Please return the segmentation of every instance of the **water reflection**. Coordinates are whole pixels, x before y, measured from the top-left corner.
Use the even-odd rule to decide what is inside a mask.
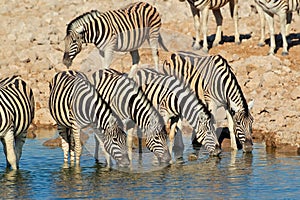
[[[0,175],[1,179],[0,184],[1,185],[0,189],[1,199],[16,199],[20,197],[24,197],[25,198],[29,196],[31,192],[30,182],[30,176],[29,172],[27,172],[19,170],[5,170],[5,172],[1,174]]]

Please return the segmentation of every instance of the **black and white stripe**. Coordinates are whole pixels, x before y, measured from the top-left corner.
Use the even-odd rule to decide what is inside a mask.
[[[274,20],[274,15],[278,15],[280,19],[280,24],[283,44],[283,48],[282,55],[288,55],[288,43],[286,38],[289,34],[291,21],[292,21],[292,12],[296,11],[300,12],[300,0],[255,0],[260,15],[261,25],[261,38],[259,44],[262,47],[265,43],[265,26],[264,17],[265,17],[268,23],[270,32],[270,47],[269,54],[273,54],[275,53],[276,45],[275,39]]]
[[[173,75],[190,84],[191,89],[196,93],[197,97],[204,100],[207,104],[209,109],[214,116],[216,115],[217,108],[224,107],[226,111],[231,140],[231,147],[236,150],[237,148],[235,137],[238,138],[243,147],[243,151],[248,152],[252,152],[252,126],[253,120],[243,93],[233,72],[225,59],[218,55],[214,56],[202,56],[190,53],[181,52],[177,53],[173,53],[168,61],[164,62],[163,69],[165,74]],[[248,105],[252,108],[252,103]]]
[[[50,113],[57,123],[59,133],[62,139],[62,146],[64,153],[64,161],[68,162],[68,153],[70,150],[71,156],[71,161],[74,161],[74,151],[76,156],[76,163],[80,162],[81,151],[82,147],[80,141],[80,129],[90,126],[96,131],[96,135],[103,142],[104,148],[121,166],[125,166],[129,164],[129,160],[127,152],[126,139],[126,135],[118,125],[118,120],[117,116],[113,116],[112,110],[110,108],[87,79],[85,75],[79,72],[74,71],[70,71],[58,72],[53,79],[50,88],[50,96],[49,103]],[[108,164],[110,162],[107,157]]]
[[[134,121],[145,132],[146,138],[146,146],[156,155],[160,162],[167,163],[171,160],[171,157],[167,145],[167,134],[165,128],[164,122],[162,117],[157,110],[153,107],[151,103],[133,80],[122,74],[116,71],[111,69],[101,70],[95,72],[92,76],[92,84],[94,84],[97,90],[106,102],[108,102],[116,114],[121,117],[122,120],[130,119]]]
[[[202,46],[203,51],[208,52],[207,34],[208,26],[207,27],[209,10],[213,10],[212,11],[215,17],[217,25],[217,29],[216,36],[214,41],[213,46],[217,46],[221,40],[222,35],[222,24],[223,18],[221,13],[220,8],[229,3],[231,15],[232,19],[233,17],[235,28],[235,43],[238,44],[240,43],[240,35],[238,29],[238,0],[187,0],[190,6],[194,20],[194,24],[196,33],[196,38],[192,48],[195,50],[199,50],[200,48],[200,32],[201,32],[200,28],[202,25],[203,41],[203,48]],[[200,12],[201,14],[202,20],[202,24],[200,24]],[[181,0],[179,1],[183,1],[185,0]]]
[[[0,122],[1,120],[0,129],[0,136],[2,144],[3,144],[7,162],[7,167],[12,167],[12,169],[17,169],[19,166],[19,161],[21,157],[23,144],[24,144],[27,134],[27,130],[34,117],[34,110],[35,106],[33,93],[31,89],[19,76],[13,76],[0,80]]]
[[[70,22],[67,28],[65,40],[65,51],[63,61],[68,68],[72,63],[72,61],[77,54],[81,51],[81,47],[83,43],[92,43],[96,45],[99,50],[102,57],[104,57],[104,68],[108,68],[112,61],[113,51],[121,51],[123,52],[130,51],[132,58],[133,65],[138,64],[139,60],[138,48],[143,44],[145,40],[148,40],[151,48],[155,65],[158,67],[158,42],[166,49],[163,45],[159,31],[161,26],[161,19],[156,8],[145,2],[138,2],[130,4],[126,7],[117,10],[113,10],[101,13],[101,12],[94,10],[81,15]]]
[[[180,81],[175,77],[162,74],[152,69],[139,69],[133,77],[134,79],[142,89],[149,100],[151,100],[152,104],[157,107],[165,118],[165,124],[171,118],[171,131],[170,135],[171,145],[172,146],[175,133],[175,128],[172,123],[176,123],[184,117],[189,122],[196,132],[195,138],[192,138],[192,140],[196,139],[200,144],[203,144],[210,154],[216,156],[220,154],[221,152],[220,146],[212,123],[211,115],[206,106],[201,100],[197,98],[195,94],[190,90],[189,86]]]

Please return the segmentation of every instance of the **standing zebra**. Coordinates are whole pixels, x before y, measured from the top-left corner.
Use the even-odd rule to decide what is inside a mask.
[[[79,72],[74,71],[70,71],[62,72],[56,74],[53,79],[50,86],[50,91],[49,106],[52,117],[54,118],[58,125],[58,130],[62,140],[62,147],[64,154],[64,161],[68,162],[68,153],[70,150],[71,158],[70,156],[71,162],[74,162],[74,150],[76,154],[76,164],[80,162],[81,149],[82,149],[80,141],[80,129],[88,126],[92,126],[96,132],[96,134],[104,144],[104,151],[107,151],[118,163],[121,166],[125,166],[129,164],[126,143],[126,135],[118,125],[118,118],[112,115],[112,111],[108,105],[103,101],[101,97],[87,79],[85,75]],[[105,152],[108,164],[110,167],[110,161],[107,153]]]
[[[186,119],[194,129],[196,132],[195,138],[199,144],[203,144],[211,155],[216,156],[220,154],[221,152],[220,146],[212,123],[211,115],[207,108],[200,99],[198,99],[194,93],[190,90],[188,85],[185,85],[174,76],[168,76],[151,69],[139,69],[133,77],[134,79],[142,89],[149,100],[151,100],[152,104],[158,108],[164,118],[165,124],[171,118],[170,145],[170,151],[171,153],[174,142],[175,131],[177,123],[181,124],[180,122],[182,118]]]
[[[194,20],[194,25],[196,33],[196,39],[194,43],[193,48],[195,50],[199,50],[200,48],[200,26],[201,28],[200,19],[200,11],[202,16],[201,16],[203,39],[203,48],[202,48],[204,52],[208,52],[207,33],[208,28],[207,26],[208,20],[209,10],[213,10],[212,11],[216,20],[217,26],[216,36],[214,42],[213,41],[213,46],[217,46],[221,40],[222,34],[222,24],[223,18],[221,13],[220,8],[227,4],[229,1],[231,16],[234,20],[235,32],[235,42],[236,44],[240,44],[240,35],[238,31],[238,0],[187,0],[190,6]],[[185,1],[183,0],[178,0],[181,1]]]
[[[260,14],[261,22],[261,39],[259,44],[262,46],[264,43],[265,32],[264,31],[265,27],[264,26],[264,16],[265,16],[269,26],[270,34],[270,47],[269,54],[273,55],[276,47],[275,39],[274,26],[274,14],[278,15],[280,19],[281,35],[282,35],[283,47],[282,55],[288,55],[288,45],[286,37],[289,33],[290,26],[292,19],[292,12],[295,11],[299,11],[300,9],[300,0],[255,0],[255,1],[258,6],[258,11],[261,12],[263,11],[264,15]]]
[[[231,139],[231,148],[237,150],[236,137],[237,137],[243,147],[243,152],[251,152],[253,148],[252,137],[252,128],[253,118],[249,110],[253,106],[253,102],[249,103],[249,107],[236,78],[230,67],[225,59],[218,55],[214,56],[201,56],[196,54],[181,52],[177,53],[173,53],[170,57],[169,61],[165,61],[163,68],[165,74],[173,75],[181,79],[190,84],[191,89],[196,93],[197,97],[204,100],[207,104],[209,109],[214,116],[216,116],[217,107],[225,107]]]
[[[160,162],[164,163],[168,163],[171,159],[170,153],[167,147],[167,134],[164,123],[163,119],[157,110],[153,107],[151,103],[144,94],[138,87],[134,81],[126,76],[121,74],[117,71],[110,69],[111,70],[100,70],[95,72],[92,76],[92,83],[96,88],[99,93],[105,101],[109,103],[113,110],[121,119],[125,120],[130,119],[134,121],[138,126],[144,130],[146,137],[146,145],[157,157]],[[131,148],[128,149],[131,151]]]
[[[94,43],[98,49],[101,56],[104,57],[104,68],[108,68],[112,61],[113,51],[119,51],[123,52],[130,51],[132,59],[133,67],[134,67],[138,64],[140,59],[138,49],[144,42],[146,40],[148,40],[151,48],[154,62],[157,68],[159,62],[158,55],[158,42],[166,50],[167,50],[164,46],[159,32],[161,25],[161,19],[156,8],[145,2],[138,2],[128,5],[128,6],[118,10],[113,10],[102,13],[95,10],[86,13],[74,19],[68,24],[65,39],[65,51],[63,59],[63,63],[68,67],[71,66],[73,58],[81,51],[81,47],[83,43]]]
[[[34,109],[35,109],[33,93],[31,89],[19,76],[13,76],[0,80],[0,122],[1,120],[0,129],[0,135],[1,141],[4,147],[4,152],[6,156],[7,166],[8,168],[17,169],[19,166],[19,161],[21,157],[23,144],[24,145],[27,134],[27,130],[34,117]]]

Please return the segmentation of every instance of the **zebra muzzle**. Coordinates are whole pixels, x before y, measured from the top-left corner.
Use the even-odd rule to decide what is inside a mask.
[[[69,55],[69,53],[64,53],[63,60],[63,64],[66,65],[67,69],[68,68],[72,65],[72,60]]]

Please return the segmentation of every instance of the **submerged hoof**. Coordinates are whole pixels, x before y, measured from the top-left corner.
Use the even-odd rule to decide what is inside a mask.
[[[194,161],[198,159],[198,156],[194,154],[189,154],[188,159],[190,161]]]

